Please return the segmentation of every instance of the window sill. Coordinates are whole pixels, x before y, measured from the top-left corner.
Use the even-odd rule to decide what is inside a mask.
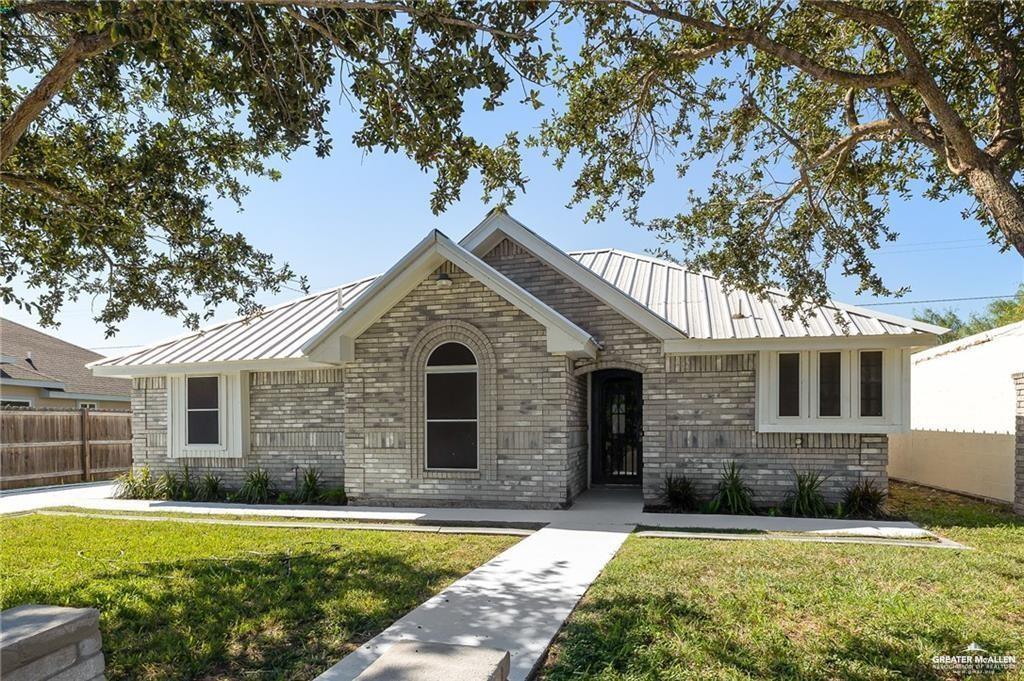
[[[761,423],[757,425],[757,432],[772,433],[833,433],[844,434],[848,433],[861,434],[874,434],[900,432],[904,432],[908,429],[899,424],[875,423],[867,423],[848,420],[808,421],[785,423]]]

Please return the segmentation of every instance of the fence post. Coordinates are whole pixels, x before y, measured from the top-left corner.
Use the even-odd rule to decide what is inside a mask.
[[[90,410],[85,407],[81,407],[81,431],[82,453],[82,459],[83,481],[86,482],[90,481],[91,471],[90,434]]]

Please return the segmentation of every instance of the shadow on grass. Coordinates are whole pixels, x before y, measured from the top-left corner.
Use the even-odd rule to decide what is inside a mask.
[[[270,679],[312,678],[438,590],[442,585],[460,577],[462,572],[410,561],[388,554],[320,544],[308,552],[269,551],[223,559],[197,559],[123,563],[115,560],[75,585],[58,591],[30,587],[10,596],[18,602],[39,602],[100,608],[108,679],[212,679],[247,678]]]
[[[701,678],[805,679],[809,680],[900,678],[931,679],[947,678],[931,667],[931,654],[958,654],[965,645],[958,630],[942,627],[913,632],[891,631],[864,633],[853,630],[839,631],[808,644],[781,628],[739,634],[750,626],[759,627],[764,624],[724,618],[679,596],[595,598],[579,608],[565,629],[543,676],[546,681],[565,681],[583,678],[620,679]]]

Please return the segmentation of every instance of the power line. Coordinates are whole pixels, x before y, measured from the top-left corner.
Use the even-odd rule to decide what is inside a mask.
[[[1015,297],[1015,294],[1008,295],[989,296],[973,297],[964,297],[926,300],[883,302],[875,303],[858,303],[862,307],[867,307],[916,304],[949,302],[970,301],[982,300],[1007,299]]]

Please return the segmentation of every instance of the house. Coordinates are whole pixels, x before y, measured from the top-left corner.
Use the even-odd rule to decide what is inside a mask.
[[[102,355],[6,319],[0,319],[0,406],[74,409],[86,407],[94,409],[126,410],[130,408],[131,382],[125,379],[93,375],[86,364],[102,359]]]
[[[916,353],[911,360],[912,391],[910,431],[892,436],[889,475],[899,479],[1003,502],[1013,503],[1015,495],[1015,453],[1018,400],[1024,400],[1024,395],[1018,396],[1013,374],[1024,371],[1024,325],[1022,321],[980,333]]]
[[[909,413],[909,362],[912,349],[935,344],[940,327],[835,303],[817,310],[806,325],[781,315],[788,297],[775,291],[762,301],[742,292],[727,292],[714,277],[652,258],[608,249],[565,253],[502,211],[493,212],[458,243],[434,230],[385,273],[268,309],[253,319],[231,321],[91,365],[97,375],[133,378],[135,462],[163,472],[188,463],[193,472],[214,471],[230,484],[239,484],[245,471],[260,465],[287,490],[304,467],[314,467],[358,504],[563,507],[591,484],[641,485],[647,503],[656,503],[666,474],[684,474],[710,494],[726,461],[738,460],[762,504],[778,503],[792,486],[793,470],[817,469],[829,475],[826,492],[832,499],[861,478],[886,486],[887,434],[907,428]]]

